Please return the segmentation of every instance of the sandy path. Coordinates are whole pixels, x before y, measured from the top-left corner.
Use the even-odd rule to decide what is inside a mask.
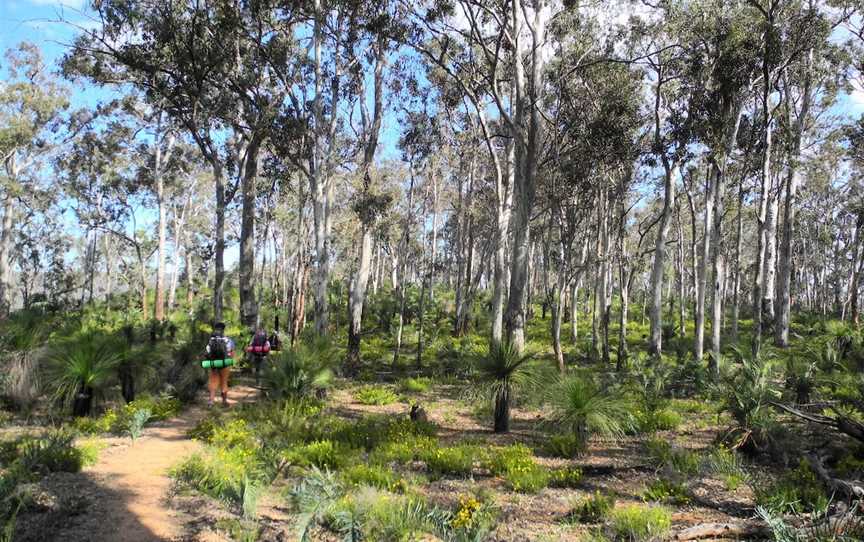
[[[104,439],[109,446],[100,453],[98,462],[77,474],[58,477],[51,483],[59,489],[58,493],[69,495],[80,500],[81,513],[56,522],[48,520],[31,540],[138,542],[150,542],[181,539],[184,534],[184,525],[190,518],[180,511],[174,510],[165,502],[172,483],[167,472],[180,461],[200,448],[201,444],[188,438],[187,434],[208,412],[203,406],[193,406],[183,412],[176,418],[147,427],[140,438],[132,444],[130,438],[110,438]],[[232,386],[229,398],[230,405],[254,400],[258,391],[245,385]]]

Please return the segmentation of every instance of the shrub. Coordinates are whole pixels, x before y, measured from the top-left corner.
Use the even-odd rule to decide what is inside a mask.
[[[479,446],[462,444],[449,447],[438,447],[431,449],[419,450],[419,459],[425,463],[430,474],[438,476],[445,475],[465,476],[471,473],[475,459],[482,457],[482,450]]]
[[[295,446],[285,452],[285,459],[290,463],[306,467],[312,466],[320,468],[326,468],[333,469],[340,468],[346,465],[353,459],[354,453],[351,449],[343,445],[337,444],[330,440],[319,440],[307,444]]]
[[[435,426],[427,422],[413,422],[407,418],[397,418],[385,415],[374,415],[364,417],[356,421],[349,421],[338,419],[330,423],[319,423],[318,426],[321,430],[321,436],[343,443],[352,447],[370,450],[383,443],[390,442],[400,442],[415,436],[434,436],[437,430]]]
[[[18,461],[26,472],[46,474],[53,472],[78,472],[84,464],[84,455],[81,450],[74,446],[74,433],[62,430],[55,430],[38,437],[26,437],[18,443]]]
[[[582,523],[597,523],[602,522],[613,508],[616,500],[613,495],[607,495],[595,490],[594,494],[583,498],[575,502],[571,510],[567,515],[566,520]]]
[[[340,472],[340,478],[347,487],[351,487],[368,486],[393,492],[403,493],[407,487],[406,482],[389,469],[383,468],[379,466],[363,464],[361,463],[350,467]]]
[[[582,479],[582,470],[576,467],[567,467],[563,468],[552,470],[549,480],[549,484],[551,487],[562,488],[573,488],[578,486]]]
[[[690,498],[683,484],[664,479],[660,479],[651,482],[642,495],[642,498],[647,501],[652,501],[677,505],[685,505],[690,502]]]
[[[472,392],[488,396],[494,404],[493,417],[493,428],[496,433],[509,431],[510,419],[510,408],[516,392],[530,384],[535,372],[528,363],[533,358],[533,354],[523,354],[519,352],[510,344],[506,342],[502,344],[490,344],[487,351],[475,358],[474,368],[478,378],[472,382]]]
[[[360,403],[366,405],[386,405],[398,401],[398,396],[390,389],[382,386],[374,385],[364,385],[354,392],[354,398]]]
[[[655,431],[674,430],[678,428],[683,421],[682,416],[678,413],[672,410],[664,410],[642,413],[638,418],[639,427],[642,432],[650,433]]]
[[[458,507],[447,524],[451,532],[449,538],[455,540],[485,540],[485,534],[491,531],[497,515],[491,501],[471,495],[460,495]]]
[[[770,426],[772,421],[771,402],[779,399],[780,395],[774,384],[774,361],[762,355],[749,358],[741,356],[740,365],[733,371],[722,378],[722,385],[719,391],[724,400],[723,408],[730,413],[736,425],[727,437],[733,448],[754,451],[766,450],[771,440]]]
[[[259,464],[251,451],[243,448],[216,448],[210,447],[203,452],[194,454],[182,462],[171,471],[171,476],[182,486],[188,487],[238,507],[242,507],[246,488],[249,483],[262,477]]]
[[[420,460],[424,454],[429,454],[433,450],[438,449],[438,443],[436,439],[430,437],[416,436],[393,442],[387,442],[375,448],[369,456],[370,463],[377,464],[385,464],[393,462],[404,463],[411,461]]]
[[[327,341],[321,341],[310,344],[302,344],[292,349],[287,349],[272,357],[261,376],[261,382],[267,396],[272,399],[287,399],[293,397],[305,397],[315,395],[332,386],[334,376],[332,368],[334,363],[335,357],[332,346]]]
[[[631,505],[614,509],[609,513],[610,526],[616,537],[633,541],[643,541],[662,537],[671,527],[671,513],[665,508],[653,506]]]
[[[567,459],[573,458],[584,452],[584,443],[574,434],[551,435],[544,445],[544,450],[551,455]]]
[[[706,471],[719,477],[724,483],[728,490],[733,491],[741,485],[749,480],[749,476],[743,466],[739,457],[735,452],[722,447],[718,447],[707,456],[703,463],[703,467]]]
[[[773,513],[794,513],[821,512],[827,507],[829,500],[820,481],[807,462],[802,459],[797,468],[785,474],[773,483],[765,484],[759,484],[755,489],[755,498],[757,505]]]
[[[399,387],[401,391],[408,393],[423,393],[429,391],[432,385],[432,381],[427,377],[419,377],[415,378],[409,377],[401,381]]]
[[[140,410],[136,410],[135,413],[129,421],[128,430],[130,436],[133,441],[140,437],[143,430],[144,425],[151,419],[152,415],[149,409],[142,409]]]
[[[699,456],[695,453],[689,450],[675,447],[667,441],[659,439],[651,439],[646,442],[646,448],[648,453],[656,462],[660,466],[668,467],[679,473],[691,475],[698,472],[700,464]]]
[[[502,476],[510,489],[521,492],[534,493],[544,488],[549,484],[550,478],[549,472],[534,461],[532,451],[524,445],[517,444],[510,446],[495,449],[491,454],[488,462],[490,471],[494,474]]]

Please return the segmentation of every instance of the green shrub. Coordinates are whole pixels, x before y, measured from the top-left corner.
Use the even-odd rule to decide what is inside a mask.
[[[695,474],[699,471],[700,461],[699,457],[695,452],[674,446],[665,440],[659,439],[651,439],[646,442],[646,448],[648,453],[655,461],[660,466],[664,466],[670,468],[679,473],[691,475]]]
[[[582,479],[582,470],[577,467],[566,467],[553,470],[550,475],[549,480],[549,484],[551,487],[562,488],[573,488],[578,486]]]
[[[207,442],[219,447],[238,447],[249,450],[253,450],[258,448],[259,442],[255,434],[244,419],[234,419],[223,423],[216,423],[212,428]]]
[[[742,464],[738,454],[723,447],[718,447],[709,454],[705,459],[703,463],[704,470],[718,477],[724,484],[728,490],[733,491],[749,480],[749,476]]]
[[[370,454],[369,459],[370,463],[377,464],[385,464],[393,462],[402,463],[406,463],[411,461],[420,460],[423,454],[428,454],[433,450],[438,449],[438,443],[436,439],[429,437],[419,436],[407,437],[401,441],[391,442],[387,442],[375,448]]]
[[[464,476],[471,473],[475,460],[483,458],[483,450],[479,446],[462,444],[448,447],[438,447],[418,450],[419,459],[426,464],[428,472],[435,476],[447,475]]]
[[[216,529],[224,531],[229,535],[230,540],[237,542],[257,542],[260,536],[259,527],[256,522],[252,521],[233,518],[225,518],[216,520]]]
[[[658,479],[650,483],[642,495],[643,500],[678,505],[685,505],[690,502],[690,498],[683,484],[664,479]]]
[[[194,454],[172,469],[170,475],[183,487],[188,487],[238,507],[242,506],[247,485],[252,481],[263,478],[260,466],[252,451],[242,448],[209,447],[202,452]]]
[[[568,459],[574,458],[584,452],[585,445],[575,434],[551,435],[544,445],[544,450],[549,454],[553,456]]]
[[[355,448],[361,448],[368,451],[383,443],[392,442],[401,442],[416,436],[434,436],[438,430],[433,424],[426,422],[413,422],[406,417],[400,418],[384,415],[373,415],[364,417],[355,421],[336,419],[331,422],[317,424],[322,436]]]
[[[402,392],[409,393],[423,393],[429,391],[432,385],[432,380],[427,377],[418,377],[414,378],[410,377],[400,381],[399,388]]]
[[[374,465],[369,465],[361,463],[352,466],[340,472],[340,478],[347,487],[351,487],[368,486],[393,492],[403,493],[407,487],[406,482],[389,469]]]
[[[638,417],[639,428],[641,432],[649,433],[657,431],[674,430],[678,428],[683,422],[682,416],[678,413],[672,410],[664,410],[666,409],[652,412],[641,413]]]
[[[84,464],[84,455],[81,450],[74,446],[74,434],[68,431],[60,430],[53,430],[39,437],[28,436],[21,440],[18,445],[17,460],[25,471],[33,473],[47,474],[53,472],[78,472]]]
[[[755,489],[755,499],[757,504],[772,513],[796,513],[821,512],[827,507],[829,500],[820,481],[807,462],[802,459],[797,468],[785,474],[773,483],[765,484],[759,484]]]
[[[145,424],[150,420],[152,415],[149,409],[136,410],[129,422],[128,429],[128,433],[133,441],[140,437]]]
[[[645,541],[664,536],[671,527],[671,513],[663,507],[651,506],[629,505],[612,510],[609,515],[610,527],[617,538],[634,541]]]
[[[355,452],[343,445],[334,442],[330,440],[320,440],[305,444],[296,446],[290,449],[285,452],[285,459],[292,464],[307,467],[313,466],[319,468],[337,469],[346,465],[354,459]]]
[[[399,397],[389,388],[377,385],[363,385],[354,392],[354,398],[360,403],[366,405],[378,405],[378,406],[390,404],[398,401]]]
[[[333,371],[336,355],[332,345],[324,339],[316,342],[299,344],[294,348],[286,349],[275,355],[265,367],[261,376],[261,381],[266,396],[272,399],[287,399],[295,397],[308,397],[331,387],[334,379]]]
[[[446,539],[459,541],[480,540],[486,540],[485,535],[492,530],[497,518],[497,514],[491,499],[482,498],[472,495],[460,495],[459,504],[446,525],[448,531]]]
[[[493,474],[502,476],[510,489],[521,492],[534,493],[548,486],[550,481],[550,474],[547,469],[537,464],[533,458],[533,454],[529,448],[521,444],[516,444],[508,447],[495,448],[490,455],[488,462],[489,469]]]
[[[574,502],[572,508],[565,518],[570,522],[589,523],[599,523],[605,520],[605,519],[613,508],[616,500],[614,496],[600,493],[598,490],[592,495],[585,497]]]

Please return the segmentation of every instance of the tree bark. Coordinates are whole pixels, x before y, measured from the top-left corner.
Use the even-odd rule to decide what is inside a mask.
[[[711,254],[711,240],[713,229],[714,213],[714,190],[709,187],[706,192],[706,199],[704,213],[704,230],[701,254],[698,270],[698,277],[697,298],[695,310],[695,324],[694,355],[696,361],[701,363],[704,352],[705,310],[705,300],[708,282],[708,265]],[[711,182],[709,177],[708,182]]]
[[[796,202],[797,192],[801,177],[799,163],[802,150],[802,142],[805,125],[809,116],[811,96],[813,51],[811,47],[805,59],[800,111],[792,124],[793,130],[791,150],[788,162],[782,243],[780,249],[778,299],[778,313],[775,322],[775,343],[781,347],[787,347],[789,343],[789,330],[791,317],[792,247],[797,209]],[[787,107],[791,107],[787,99]]]
[[[649,316],[650,328],[649,354],[658,355],[662,354],[662,292],[665,264],[667,239],[676,195],[676,184],[679,173],[679,167],[677,163],[670,164],[668,158],[663,155],[664,173],[664,200],[659,223],[654,252],[654,258],[651,276],[651,304]]]
[[[165,195],[164,163],[173,148],[175,139],[173,132],[163,133],[163,113],[158,115],[155,143],[154,171],[156,186],[156,199],[158,208],[157,245],[157,269],[155,290],[154,319],[160,322],[165,319],[165,267],[167,248],[166,235],[167,213]]]
[[[11,286],[10,281],[11,275],[10,271],[11,265],[11,251],[13,232],[13,214],[14,206],[12,194],[7,194],[4,199],[2,222],[2,226],[0,226],[0,319],[6,318],[9,314],[11,306]]]
[[[256,132],[251,137],[245,150],[244,167],[241,183],[241,189],[243,198],[241,216],[239,268],[239,288],[241,315],[242,324],[252,330],[257,324],[258,310],[255,294],[255,211],[257,195],[256,183],[258,171],[259,152],[262,141],[261,135]]]

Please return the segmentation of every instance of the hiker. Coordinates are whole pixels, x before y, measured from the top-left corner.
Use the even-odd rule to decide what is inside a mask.
[[[223,360],[233,358],[235,346],[232,340],[224,335],[226,325],[222,322],[217,322],[214,326],[214,330],[208,342],[206,349],[208,359],[213,360]],[[227,396],[228,392],[228,383],[230,372],[230,366],[224,366],[221,368],[210,368],[208,385],[209,393],[208,407],[214,404],[217,387],[221,389],[222,406],[228,406]]]
[[[268,354],[270,350],[270,343],[264,330],[259,327],[256,331],[249,346],[246,348],[246,352],[250,355],[252,363],[254,369],[256,386],[260,384],[260,373],[262,362]]]

